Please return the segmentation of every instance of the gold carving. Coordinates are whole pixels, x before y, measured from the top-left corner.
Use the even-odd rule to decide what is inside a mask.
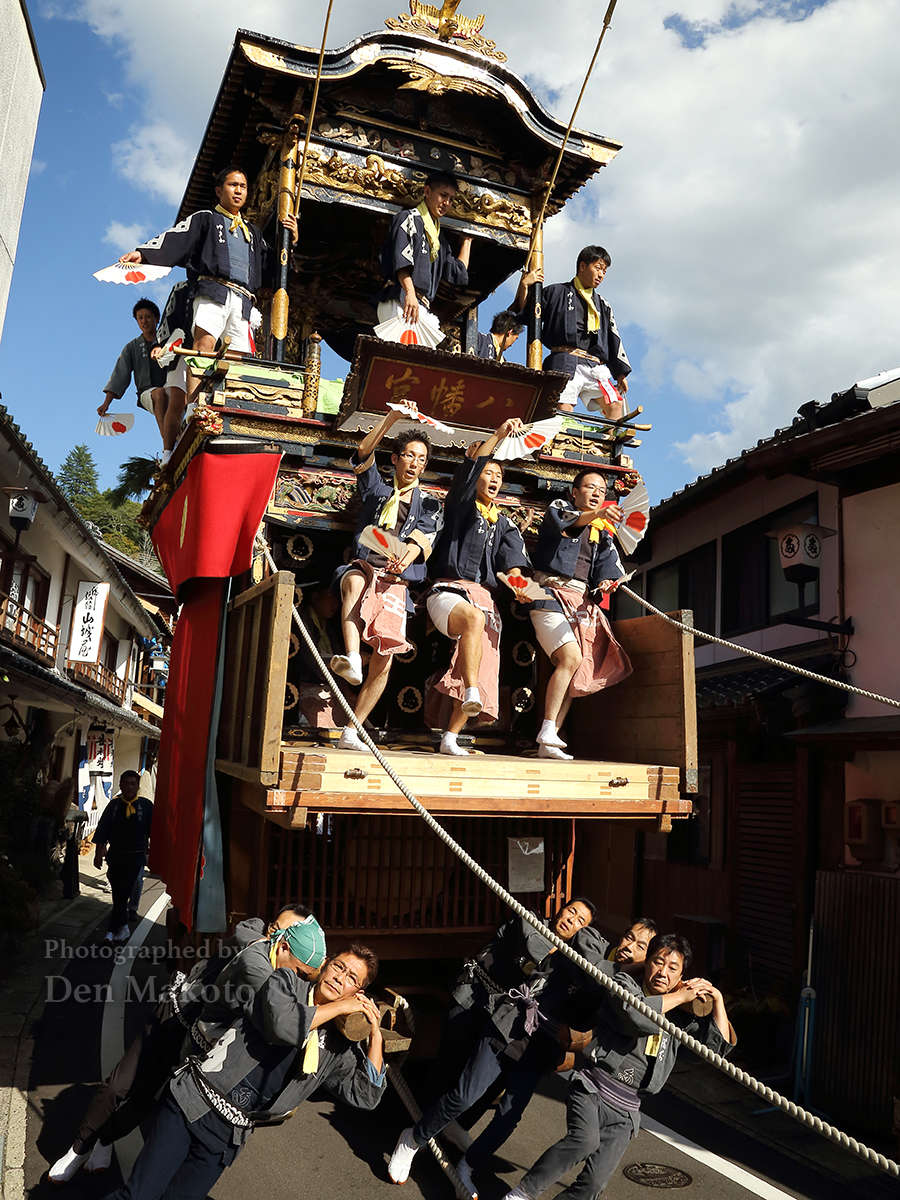
[[[506,198],[484,190],[476,195],[472,189],[464,184],[456,193],[450,207],[450,215],[483,223],[499,226],[511,232],[530,234],[532,225],[529,209],[523,204],[517,204]]]
[[[282,340],[285,336],[287,331],[288,311],[289,302],[286,290],[279,288],[273,295],[271,304],[270,321],[272,335],[277,339]]]
[[[309,336],[306,359],[306,371],[302,403],[304,415],[310,416],[316,411],[318,399],[319,386],[321,371],[321,335],[315,332]]]
[[[460,0],[445,0],[441,9],[418,0],[409,0],[410,13],[387,19],[384,24],[389,28],[407,32],[422,33],[473,51],[500,62],[506,62],[507,56],[496,48],[496,43],[482,36],[481,31],[485,21],[484,13],[473,17],[455,15]]]
[[[468,79],[443,74],[422,64],[403,61],[385,62],[388,69],[403,72],[410,77],[409,81],[399,86],[400,90],[416,90],[439,96],[451,92],[459,92],[482,97],[492,97],[496,95],[495,89],[487,85]]]

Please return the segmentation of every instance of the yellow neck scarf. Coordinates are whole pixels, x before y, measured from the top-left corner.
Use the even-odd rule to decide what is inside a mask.
[[[590,535],[589,539],[591,543],[599,542],[601,532],[605,532],[611,535],[615,534],[615,525],[606,518],[598,517],[591,521],[588,527],[590,530]]]
[[[399,515],[399,507],[401,500],[407,499],[419,484],[415,482],[402,488],[399,485],[395,473],[393,485],[394,489],[392,496],[387,499],[381,511],[378,521],[379,526],[386,529],[393,529],[397,522]]]
[[[230,219],[231,223],[229,230],[230,234],[234,232],[236,228],[240,230],[248,243],[252,242],[250,230],[243,218],[240,212],[236,213],[231,213],[221,205],[217,204],[215,210]]]
[[[486,504],[476,499],[476,508],[480,515],[490,524],[495,524],[500,514],[500,510],[495,504],[491,503]]]
[[[309,1075],[315,1074],[318,1069],[319,1063],[319,1042],[318,1029],[314,1029],[310,1033],[303,1045],[304,1051],[301,1070],[303,1074]]]
[[[503,337],[495,334],[490,334],[491,337],[494,343],[495,353],[495,361],[502,363],[506,361],[503,353],[500,349],[500,343]]]
[[[440,226],[438,221],[433,217],[424,200],[417,206],[416,210],[422,218],[426,235],[429,243],[430,257],[433,263],[438,256],[440,243]]]
[[[594,301],[592,292],[587,289],[576,276],[572,281],[576,291],[581,298],[585,301],[587,308],[587,328],[588,332],[595,332],[599,330],[600,326],[600,311]]]
[[[125,810],[125,818],[127,819],[133,817],[135,812],[137,796],[136,798],[130,800],[120,797]]]

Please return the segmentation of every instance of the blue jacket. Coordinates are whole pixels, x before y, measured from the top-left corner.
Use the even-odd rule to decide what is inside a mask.
[[[143,854],[147,852],[152,823],[153,803],[141,795],[134,800],[134,811],[131,817],[126,816],[125,802],[117,795],[109,803],[100,816],[93,838],[95,845],[107,844],[107,859],[114,859],[121,855],[134,853]]]
[[[523,540],[517,528],[502,511],[494,524],[487,522],[477,511],[475,503],[478,478],[490,460],[487,455],[474,459],[465,458],[456,471],[445,501],[443,527],[435,545],[429,573],[436,581],[461,579],[479,583],[490,590],[497,588],[496,571],[508,572],[514,568],[528,568],[529,561]]]
[[[399,300],[402,292],[396,274],[403,269],[411,269],[413,285],[418,295],[432,302],[442,279],[446,279],[452,286],[465,287],[468,283],[468,271],[456,256],[445,234],[441,233],[439,253],[432,263],[429,245],[421,215],[414,209],[401,209],[394,215],[388,237],[382,249],[381,262],[383,274],[387,282],[378,297],[378,301]]]
[[[549,349],[562,346],[577,346],[577,321],[581,302],[572,281],[544,287],[542,295],[542,342]],[[600,329],[593,335],[591,352],[608,366],[615,380],[628,375],[632,369],[620,337],[611,306],[594,290],[593,299],[600,312]],[[551,353],[543,364],[544,370],[555,370],[573,376],[578,359],[573,355]]]
[[[572,527],[582,514],[567,499],[557,498],[549,506],[541,523],[533,558],[535,569],[569,579],[573,579],[579,554],[580,542],[584,527]],[[588,592],[594,592],[604,580],[620,579],[625,574],[609,533],[601,532],[599,541],[591,544],[591,558],[587,583]]]
[[[442,523],[442,508],[439,500],[418,487],[411,494],[408,514],[398,534],[402,541],[419,545],[422,554],[406,569],[401,578],[411,584],[420,583],[426,579],[426,562],[431,554],[434,542]],[[359,544],[359,535],[366,526],[377,523],[384,504],[393,495],[393,486],[385,482],[377,468],[373,457],[369,466],[356,477],[360,504],[354,539],[353,557],[366,562],[374,553]],[[358,465],[353,457],[350,464]]]

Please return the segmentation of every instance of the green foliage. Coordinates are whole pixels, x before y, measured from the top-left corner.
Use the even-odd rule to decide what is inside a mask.
[[[119,467],[118,486],[108,494],[115,505],[122,505],[129,499],[136,500],[150,490],[153,477],[160,469],[159,459],[133,456]]]
[[[57,474],[57,482],[62,492],[69,502],[80,511],[81,505],[96,496],[98,492],[98,470],[92,454],[86,444],[81,443],[73,447],[64,460]]]

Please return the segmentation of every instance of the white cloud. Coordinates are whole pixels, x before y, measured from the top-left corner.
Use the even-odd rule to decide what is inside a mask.
[[[671,0],[618,6],[576,124],[623,140],[624,150],[566,214],[549,222],[546,235],[547,279],[568,277],[579,245],[600,240],[614,256],[606,290],[624,330],[638,325],[647,351],[631,389],[650,417],[679,387],[685,472],[705,470],[789,421],[798,406],[900,361],[896,324],[900,235],[896,206],[900,168],[900,87],[894,59],[900,0],[806,0],[681,0],[674,15]],[[139,95],[154,120],[114,148],[118,169],[138,187],[178,202],[237,28],[247,25],[277,37],[318,46],[326,3],[286,6],[278,0],[255,0],[249,19],[245,0],[157,0],[151,7],[120,0],[81,0],[80,15],[118,54],[120,86]],[[600,26],[593,0],[556,0],[551,24],[540,0],[520,0],[512,22],[508,3],[485,0],[486,29],[559,118],[567,121]],[[335,10],[328,45],[339,46],[405,6],[398,0],[372,15],[372,4],[347,0]],[[702,45],[688,49],[678,31],[703,34]],[[160,52],[159,29],[177,30]]]
[[[37,176],[43,174],[48,165],[46,161],[35,158],[33,158],[30,167],[30,176]]]
[[[123,253],[133,250],[144,238],[149,232],[147,227],[138,223],[128,224],[115,220],[110,222],[103,236],[103,241]]]

